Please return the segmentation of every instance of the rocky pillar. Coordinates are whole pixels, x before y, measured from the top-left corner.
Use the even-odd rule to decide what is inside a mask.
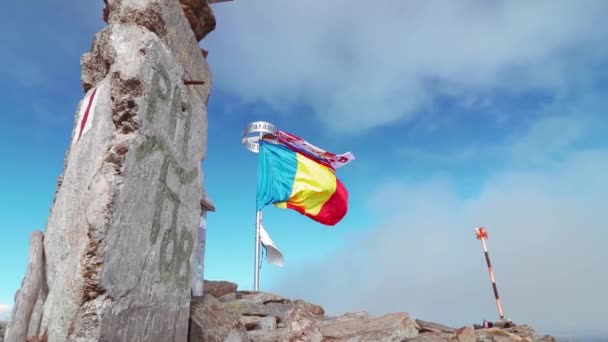
[[[26,340],[29,326],[30,318],[31,318],[44,282],[44,266],[43,235],[39,230],[32,233],[30,238],[29,255],[27,270],[20,289],[15,296],[15,302],[8,325],[6,327],[5,337],[5,342],[18,342]]]
[[[211,74],[197,42],[216,26],[213,14],[206,0],[188,1],[168,0],[105,0],[104,19],[109,25],[96,35],[90,52],[82,57],[82,85],[86,93],[78,106],[71,139],[44,236],[45,280],[38,297],[28,290],[26,316],[31,316],[36,322],[22,322],[19,331],[29,330],[50,341],[187,341],[192,274],[191,261],[201,211],[202,177],[201,162],[206,153],[207,135],[206,107],[211,85]]]

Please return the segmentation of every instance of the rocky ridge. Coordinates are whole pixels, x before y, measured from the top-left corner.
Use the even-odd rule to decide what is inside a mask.
[[[204,297],[192,297],[189,342],[218,342],[222,341],[247,342],[389,342],[416,341],[423,342],[456,341],[461,342],[556,341],[552,336],[537,337],[533,328],[527,325],[502,324],[498,322],[494,327],[485,329],[468,326],[456,328],[412,318],[408,313],[392,313],[381,316],[373,317],[364,312],[347,313],[341,316],[326,316],[324,309],[320,306],[300,300],[290,300],[274,294],[262,292],[238,291],[236,284],[223,281],[216,282],[206,281]]]

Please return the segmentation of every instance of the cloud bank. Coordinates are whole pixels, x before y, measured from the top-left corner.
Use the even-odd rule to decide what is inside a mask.
[[[563,0],[547,0],[531,2],[496,1],[421,1],[385,0],[378,2],[343,0],[326,1],[318,0],[303,1],[262,0],[219,4],[214,7],[218,20],[218,29],[203,43],[209,50],[217,88],[237,95],[246,103],[266,103],[280,112],[308,107],[320,121],[332,129],[344,132],[355,132],[412,118],[437,104],[437,100],[447,96],[465,106],[490,104],[496,93],[522,94],[531,91],[558,94],[566,92],[572,82],[584,82],[608,56],[608,26],[604,25],[608,3],[600,0],[567,1]]]
[[[332,314],[348,311],[367,310],[374,315],[397,311],[406,311],[419,318],[443,322],[459,326],[498,317],[481,245],[474,237],[474,227],[486,226],[489,234],[489,249],[505,314],[516,322],[532,324],[540,333],[608,335],[603,312],[608,303],[608,298],[603,289],[608,288],[608,273],[605,273],[608,213],[605,209],[608,198],[608,148],[597,147],[572,148],[587,131],[581,123],[586,121],[580,116],[547,117],[531,125],[526,134],[519,135],[500,152],[513,158],[508,165],[485,181],[480,194],[471,199],[462,199],[452,186],[450,178],[431,175],[427,181],[412,185],[397,180],[385,182],[368,200],[369,213],[381,218],[382,223],[361,236],[355,237],[331,257],[285,275],[276,292],[322,304]],[[553,161],[534,168],[528,168],[530,160],[549,160]],[[565,133],[563,138],[552,141],[544,139],[561,133]],[[516,155],[522,150],[529,151],[517,160]]]
[[[11,311],[12,307],[10,305],[6,304],[0,304],[0,321],[8,321]]]

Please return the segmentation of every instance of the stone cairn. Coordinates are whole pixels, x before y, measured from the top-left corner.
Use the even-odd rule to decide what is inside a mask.
[[[82,84],[85,94],[78,107],[71,139],[44,234],[38,231],[31,235],[28,267],[4,335],[4,342],[47,341],[186,341],[190,316],[191,257],[201,212],[202,176],[201,161],[205,158],[207,139],[207,105],[211,84],[209,68],[198,42],[215,28],[215,18],[207,0],[105,0],[103,18],[108,25],[94,37],[91,50],[82,56]]]
[[[47,341],[128,341],[257,342],[306,342],[497,341],[555,341],[550,335],[539,339],[529,326],[494,327],[489,329],[453,328],[412,318],[406,313],[396,313],[372,318],[366,312],[349,313],[339,317],[326,317],[322,307],[299,300],[289,300],[270,293],[239,291],[234,283],[204,281],[205,296],[191,297],[192,257],[201,213],[202,173],[200,163],[205,157],[207,141],[207,105],[211,84],[211,75],[206,60],[207,52],[200,49],[197,43],[215,28],[215,19],[209,3],[227,0],[105,0],[103,19],[109,25],[95,36],[91,50],[82,57],[82,84],[85,94],[77,109],[74,127],[45,232],[34,231],[31,236],[28,267],[7,325],[0,323],[0,342]]]

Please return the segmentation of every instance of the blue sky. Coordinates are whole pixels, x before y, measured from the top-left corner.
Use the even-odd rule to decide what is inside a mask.
[[[263,265],[261,288],[320,303],[331,313],[364,309],[374,314],[403,310],[421,318],[461,325],[495,317],[495,308],[480,245],[472,233],[476,225],[488,226],[490,250],[505,311],[516,322],[528,322],[544,332],[608,334],[602,316],[607,303],[608,274],[604,272],[608,234],[605,230],[608,198],[608,53],[607,2],[599,0],[516,2],[458,2],[385,0],[374,3],[342,0],[293,2],[275,0],[237,1],[214,5],[218,26],[203,42],[214,77],[209,109],[209,147],[204,165],[206,187],[218,210],[209,215],[205,272],[207,278],[232,280],[245,289],[251,289],[256,159],[240,145],[240,132],[249,121],[266,120],[336,153],[352,151],[358,160],[337,172],[350,192],[350,213],[337,227],[327,228],[291,211],[268,208],[264,215],[265,226],[286,257],[284,269]],[[105,25],[101,20],[102,0],[91,3],[71,0],[60,3],[24,1],[6,3],[1,15],[0,88],[3,102],[2,167],[0,174],[4,196],[0,210],[0,315],[11,302],[26,269],[28,236],[33,229],[44,229],[80,98],[80,56],[89,50],[93,35]]]

